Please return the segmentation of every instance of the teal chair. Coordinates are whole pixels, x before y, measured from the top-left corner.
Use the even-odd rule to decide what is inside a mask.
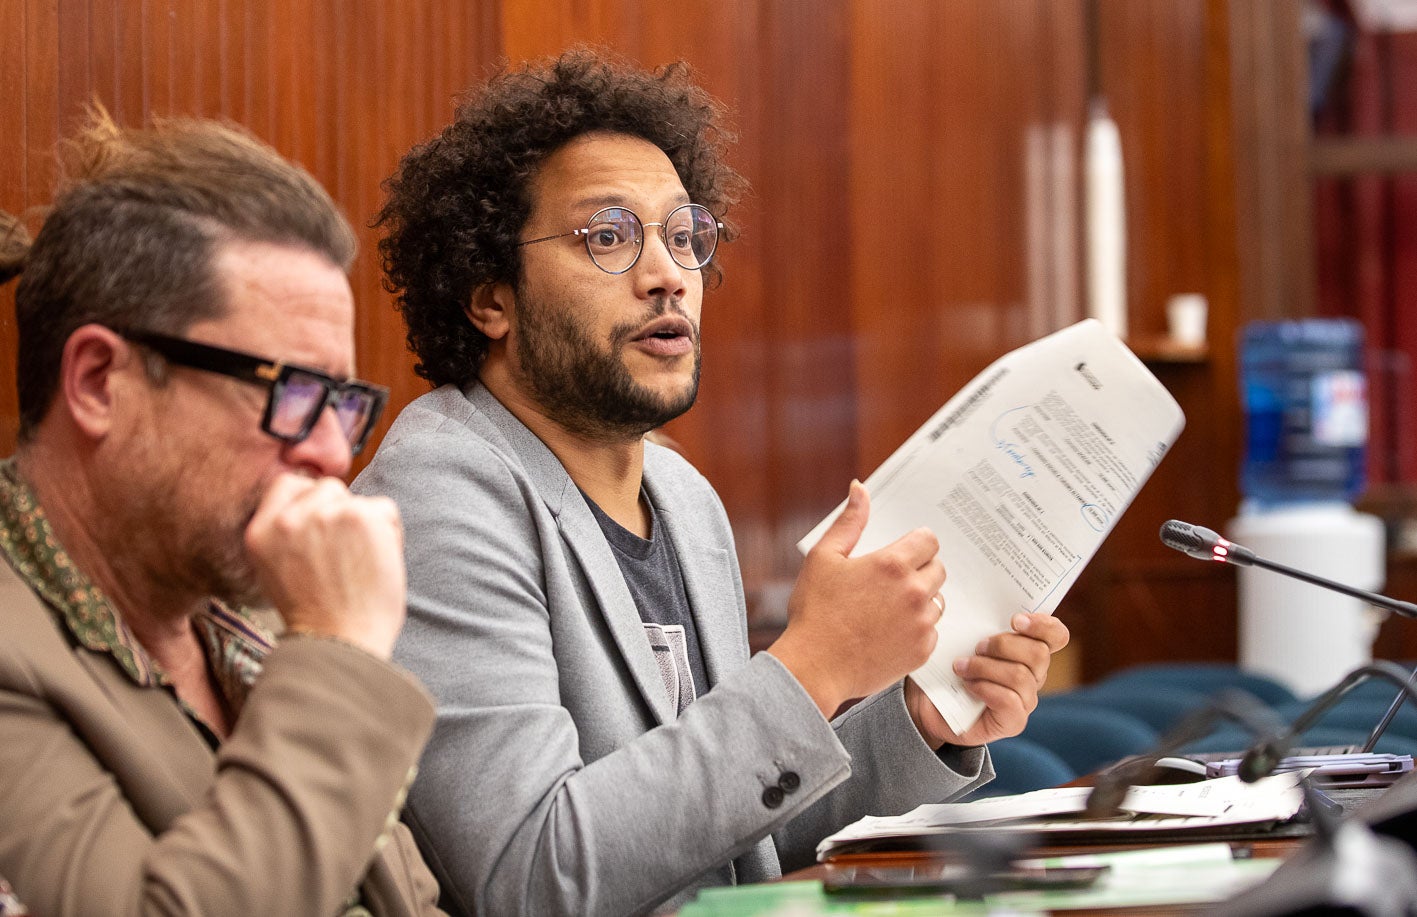
[[[1291,689],[1282,683],[1267,676],[1243,670],[1232,664],[1222,663],[1186,662],[1147,664],[1134,666],[1114,672],[1098,682],[1098,686],[1124,686],[1141,690],[1165,689],[1175,687],[1209,696],[1226,689],[1241,689],[1274,708],[1298,699]]]
[[[1078,774],[1092,773],[1127,756],[1145,753],[1156,745],[1159,733],[1144,721],[1130,714],[1066,695],[1045,695],[1029,718],[1021,737],[1043,745],[1058,755]]]
[[[1365,739],[1384,717],[1391,704],[1393,698],[1365,694],[1356,698],[1351,695],[1342,699],[1319,719],[1315,725],[1322,727],[1339,728],[1362,733]],[[1417,740],[1417,706],[1410,700],[1405,702],[1385,731],[1384,735],[1402,736]],[[1284,722],[1291,722],[1308,710],[1310,702],[1296,702],[1276,708]]]
[[[1163,734],[1184,716],[1205,706],[1210,698],[1210,694],[1173,685],[1143,684],[1104,681],[1090,687],[1080,689],[1056,696],[1060,701],[1064,699],[1130,715],[1144,722],[1159,734]]]
[[[1254,736],[1241,728],[1227,725],[1203,738],[1187,744],[1180,750],[1180,754],[1209,754],[1225,752],[1242,752],[1257,741]],[[1367,731],[1319,725],[1306,732],[1297,739],[1295,745],[1302,748],[1325,748],[1347,746],[1360,746],[1367,737]],[[1417,755],[1417,739],[1397,734],[1388,733],[1380,739],[1373,751],[1380,753]]]
[[[1018,736],[993,742],[988,746],[996,774],[995,780],[969,795],[970,799],[1016,794],[1051,787],[1070,782],[1080,776],[1058,754],[1031,740]]]

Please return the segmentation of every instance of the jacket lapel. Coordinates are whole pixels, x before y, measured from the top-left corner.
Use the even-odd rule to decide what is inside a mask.
[[[738,589],[734,560],[728,548],[699,540],[695,533],[700,530],[687,521],[694,508],[677,506],[674,493],[654,487],[654,479],[647,467],[646,482],[660,519],[677,555],[711,688],[723,677],[743,664],[747,645],[746,618],[741,603],[734,600]]]
[[[12,638],[21,641],[36,665],[49,670],[45,680],[52,686],[52,703],[61,708],[75,732],[112,771],[140,819],[156,834],[166,829],[176,817],[200,803],[202,794],[214,776],[214,755],[166,691],[135,685],[110,655],[71,645],[50,612],[5,562],[0,562],[0,594],[4,594]]]
[[[136,686],[109,656],[80,648],[74,650],[79,663],[111,705],[111,714],[89,711],[97,716],[98,728],[88,736],[91,745],[114,740],[116,748],[99,750],[100,757],[110,763],[139,815],[155,834],[167,829],[175,818],[199,805],[215,774],[215,755],[167,690]]]
[[[563,536],[582,568],[603,618],[642,695],[652,710],[658,724],[673,722],[676,717],[675,707],[666,689],[637,608],[613,553],[601,529],[573,483],[571,489],[574,499],[566,499],[559,509],[553,507]]]
[[[676,709],[666,690],[637,609],[607,540],[577,487],[553,453],[545,445],[481,385],[475,385],[466,393],[473,404],[500,430],[510,450],[517,454],[544,504],[556,519],[561,535],[579,563],[595,599],[596,606],[640,694],[658,725],[675,721]]]

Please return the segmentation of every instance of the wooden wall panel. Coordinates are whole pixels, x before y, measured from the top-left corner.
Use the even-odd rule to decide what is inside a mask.
[[[735,461],[735,474],[757,473],[763,509],[745,535],[757,547],[755,561],[761,568],[759,604],[763,618],[781,617],[784,598],[801,559],[794,545],[843,495],[850,479],[861,474],[856,458],[853,347],[849,270],[858,228],[841,199],[850,179],[849,86],[850,10],[845,2],[824,2],[813,5],[769,4],[761,23],[764,49],[743,93],[743,132],[758,135],[755,154],[742,162],[757,190],[743,214],[744,234],[732,252],[730,284],[755,281],[760,291],[760,311],[752,315],[733,311],[738,357],[731,371],[762,380],[765,397],[740,403],[735,411],[748,438]],[[727,288],[716,299],[732,299]]]
[[[871,3],[852,4],[850,105],[849,266],[850,349],[857,388],[855,393],[857,476],[863,478],[967,376],[979,350],[997,352],[988,326],[993,314],[988,302],[976,304],[987,326],[976,325],[956,334],[948,362],[939,361],[936,345],[944,311],[951,306],[946,290],[935,286],[942,260],[949,260],[975,215],[971,209],[941,211],[932,176],[935,159],[965,173],[974,162],[962,162],[948,144],[957,134],[941,123],[933,61],[942,24],[941,7],[904,4],[889,21],[877,16]],[[902,402],[899,389],[903,381],[913,386],[916,394]],[[948,62],[959,48],[951,46],[939,59]],[[964,132],[987,125],[950,125]]]
[[[5,196],[0,206],[13,213],[21,212],[30,206],[29,109],[18,101],[27,98],[27,8],[23,0],[0,0],[0,33],[6,43],[0,56],[0,102],[5,102],[4,123],[0,127],[0,190]],[[0,385],[0,445],[7,454],[12,447],[18,420],[17,404],[12,381],[16,373],[16,334],[13,301],[14,283],[0,287],[0,371],[7,381]],[[37,93],[39,106],[43,104],[43,95]]]
[[[1165,659],[1234,659],[1237,595],[1232,569],[1202,564],[1159,546],[1157,531],[1166,518],[1178,517],[1221,530],[1239,509],[1238,472],[1243,424],[1238,395],[1236,333],[1245,320],[1266,317],[1276,295],[1299,297],[1312,268],[1303,230],[1290,225],[1306,217],[1284,198],[1302,195],[1305,184],[1293,138],[1304,128],[1302,51],[1298,6],[1253,0],[1209,0],[1204,4],[1104,2],[1104,87],[1118,102],[1114,111],[1128,152],[1129,268],[1146,274],[1129,280],[1131,317],[1144,331],[1162,328],[1164,297],[1190,289],[1206,294],[1210,304],[1209,351],[1203,362],[1158,363],[1152,368],[1188,413],[1188,429],[1124,518],[1068,603],[1083,603],[1078,636],[1087,645],[1085,675],[1093,676],[1126,664]],[[1131,83],[1137,73],[1153,75],[1164,91],[1143,91]],[[1107,55],[1126,63],[1108,68]],[[1177,16],[1183,8],[1203,15]]]
[[[667,430],[721,492],[735,526],[751,603],[760,623],[778,621],[799,562],[793,543],[957,388],[1002,352],[1081,317],[1081,156],[1087,85],[1087,0],[954,0],[948,3],[864,0],[702,0],[670,5],[648,0],[435,0],[413,4],[357,0],[0,0],[0,207],[19,210],[48,200],[51,149],[91,96],[127,124],[164,114],[220,115],[248,126],[325,182],[357,228],[362,253],[353,273],[361,372],[392,385],[394,411],[427,388],[412,372],[401,323],[381,285],[372,217],[382,203],[380,184],[408,148],[448,123],[457,95],[506,59],[541,57],[578,43],[608,46],[648,66],[687,58],[704,85],[732,109],[740,141],[731,155],[755,190],[730,216],[742,235],[721,253],[727,281],[705,298],[703,386],[699,406]],[[1230,10],[1266,0],[1097,0],[1102,83],[1122,130],[1128,176],[1131,320],[1145,334],[1160,332],[1166,295],[1197,290],[1209,294],[1218,349],[1243,309],[1234,221],[1236,133],[1230,97]],[[1212,522],[1233,507],[1233,480],[1237,444],[1233,357],[1213,353],[1211,362],[1157,367],[1191,416],[1191,428],[1066,607],[1096,670],[1139,659],[1233,654],[1233,585],[1155,547],[1154,525],[1187,505]],[[1217,611],[1208,629],[1178,635],[1172,623],[1179,597]],[[0,292],[0,374],[13,378],[12,286]],[[14,393],[0,385],[0,452],[13,446]]]
[[[383,199],[379,186],[405,150],[440,127],[450,116],[453,97],[483,74],[500,50],[500,38],[486,31],[501,9],[496,2],[409,5],[406,11],[375,0],[346,3],[321,0],[3,0],[0,22],[0,207],[16,211],[44,204],[52,191],[54,145],[76,121],[86,100],[99,99],[121,123],[138,124],[162,115],[221,117],[242,123],[307,168],[330,189],[360,235],[361,255],[352,279],[360,310],[357,326],[360,364],[368,375],[390,381],[400,405],[426,389],[411,373],[412,361],[404,351],[402,326],[381,286],[374,232],[367,225]],[[13,285],[0,292],[2,373],[13,379]],[[13,389],[8,384],[0,392],[0,448],[12,449],[16,418]]]
[[[1031,207],[1047,211],[1054,198],[1072,194],[1077,174],[1049,160],[1029,164],[1030,136],[1076,137],[1081,121],[1082,53],[1075,42],[1070,56],[1054,55],[1057,18],[1081,18],[1081,4],[1015,2],[1006,4],[914,5],[889,20],[878,17],[875,3],[860,3],[854,8],[851,137],[852,306],[857,379],[858,443],[863,474],[871,470],[956,390],[995,357],[1044,330],[1030,318],[1060,298],[1075,302],[1075,293],[1029,287],[1030,240]],[[1028,200],[1030,168],[1042,170],[1041,198]],[[1064,225],[1064,234],[1074,234],[1077,224]]]
[[[1134,338],[1142,340],[1165,331],[1165,298],[1180,292],[1203,292],[1210,303],[1209,357],[1204,363],[1153,363],[1151,368],[1187,412],[1187,426],[1172,451],[1122,519],[1063,607],[1085,649],[1083,673],[1089,678],[1125,665],[1165,659],[1233,659],[1236,649],[1236,599],[1234,578],[1225,567],[1203,564],[1160,546],[1157,535],[1162,522],[1177,517],[1220,530],[1236,510],[1238,393],[1233,374],[1234,284],[1237,262],[1212,256],[1211,246],[1234,249],[1233,172],[1227,169],[1233,125],[1229,63],[1231,32],[1228,11],[1221,3],[1175,4],[1162,0],[1099,3],[1100,86],[1122,134],[1128,221],[1128,304]]]
[[[1164,303],[1171,294],[1204,291],[1205,275],[1202,253],[1206,237],[1206,135],[1203,131],[1207,85],[1204,70],[1204,17],[1194,15],[1195,4],[1179,4],[1166,0],[1114,1],[1104,4],[1099,17],[1104,53],[1100,55],[1101,85],[1114,117],[1123,129],[1129,241],[1141,249],[1128,259],[1128,297],[1134,335],[1162,335],[1165,331]]]

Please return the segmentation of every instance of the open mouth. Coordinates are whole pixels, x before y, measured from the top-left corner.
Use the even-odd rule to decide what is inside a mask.
[[[645,343],[646,348],[657,353],[680,353],[693,347],[694,339],[694,327],[685,316],[667,315],[654,320],[644,327],[633,339],[637,343]]]
[[[686,343],[692,344],[694,337],[694,330],[692,325],[686,318],[671,315],[659,318],[645,326],[633,340],[637,341],[673,343],[682,340]]]

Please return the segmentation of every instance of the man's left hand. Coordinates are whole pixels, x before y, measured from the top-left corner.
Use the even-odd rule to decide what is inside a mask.
[[[1053,615],[1017,613],[1011,620],[1012,631],[994,635],[978,644],[975,655],[955,660],[953,667],[969,694],[984,703],[985,708],[979,719],[963,734],[956,734],[920,688],[908,677],[905,683],[905,700],[912,719],[929,745],[937,749],[944,744],[976,746],[1020,733],[1038,702],[1039,691],[1045,683],[1052,655],[1067,645],[1070,637],[1067,627]]]

